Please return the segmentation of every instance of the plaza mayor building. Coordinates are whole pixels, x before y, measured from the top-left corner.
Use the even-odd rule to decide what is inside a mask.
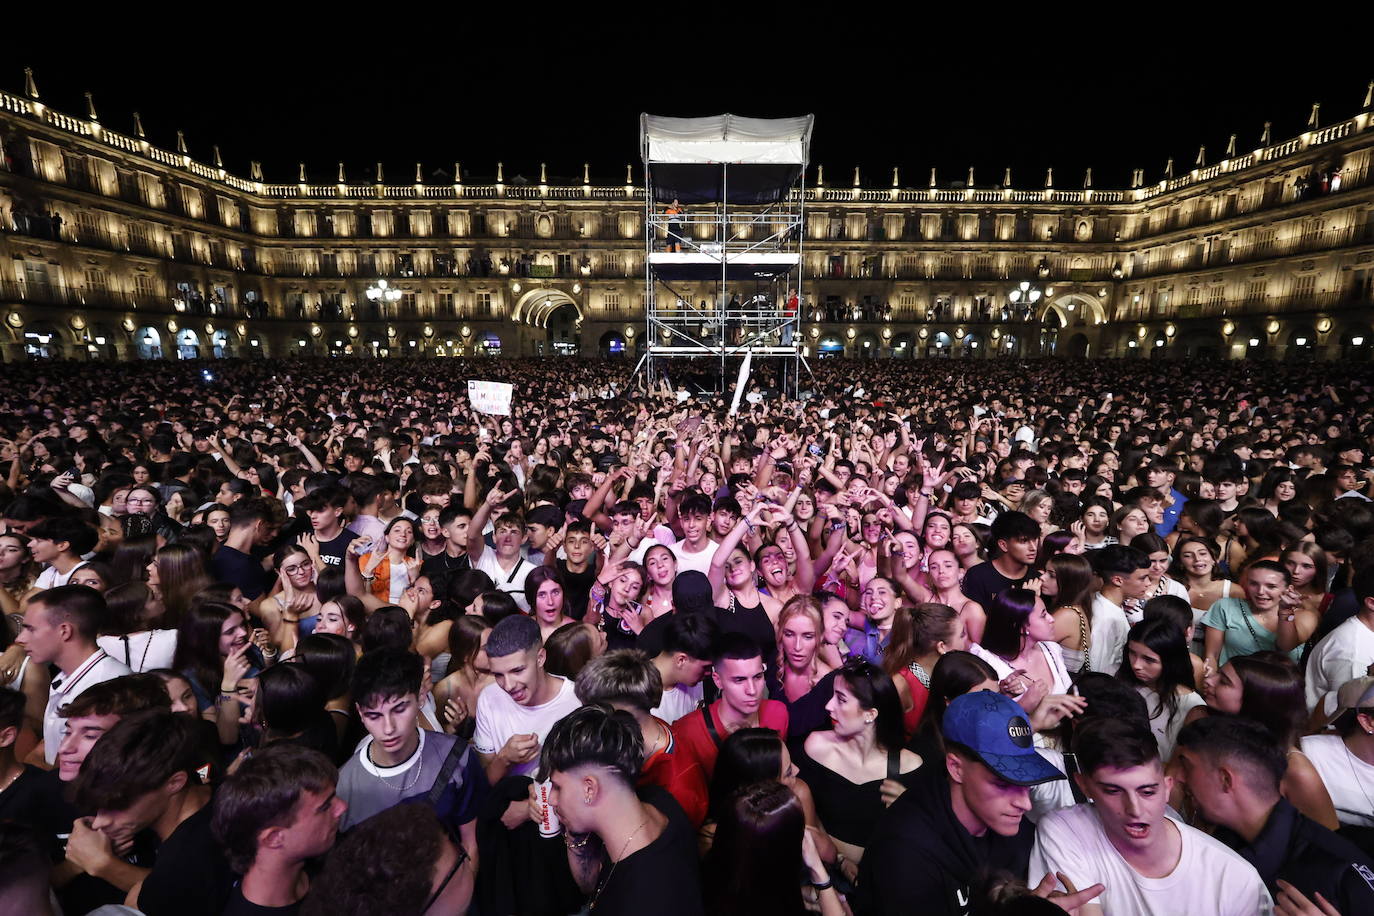
[[[0,357],[109,360],[239,357],[633,355],[646,344],[646,261],[662,238],[637,165],[626,165],[623,184],[591,183],[589,167],[570,178],[510,175],[499,162],[470,173],[459,163],[379,163],[363,176],[317,166],[269,183],[255,162],[246,177],[225,170],[217,149],[194,151],[179,134],[175,150],[153,146],[139,122],[107,126],[90,98],[80,116],[49,108],[30,73],[22,93],[0,95]],[[1150,175],[1138,168],[1128,188],[1095,187],[1091,174],[868,175],[811,162],[801,183],[799,344],[807,357],[915,358],[1033,356],[1363,359],[1374,347],[1374,184],[1374,88],[1351,117],[1329,122],[1316,107],[1299,137],[1272,136],[1268,125]],[[732,290],[705,283],[676,290],[679,302],[710,312],[735,295],[762,301],[747,285]]]

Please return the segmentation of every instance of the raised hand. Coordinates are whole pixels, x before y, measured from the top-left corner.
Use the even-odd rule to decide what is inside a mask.
[[[243,646],[233,649],[226,657],[224,662],[221,692],[226,693],[236,692],[238,683],[252,666],[247,654],[252,643],[246,642]]]
[[[1083,905],[1093,900],[1105,890],[1105,885],[1098,883],[1079,891],[1065,874],[1057,872],[1052,875],[1048,873],[1033,890],[1035,896],[1048,900],[1069,914],[1077,914]],[[1066,891],[1057,891],[1057,882],[1065,885]]]

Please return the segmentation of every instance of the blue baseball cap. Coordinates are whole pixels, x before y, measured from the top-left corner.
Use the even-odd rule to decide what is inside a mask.
[[[962,745],[1002,778],[1017,785],[1028,786],[1065,778],[1064,774],[1035,750],[1033,744],[1033,730],[1022,707],[1002,694],[984,690],[956,697],[948,706],[943,717],[944,740]]]

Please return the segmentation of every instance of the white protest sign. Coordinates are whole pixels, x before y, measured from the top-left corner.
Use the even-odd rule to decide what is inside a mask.
[[[475,412],[507,416],[511,415],[511,405],[513,390],[512,384],[487,381],[468,380],[468,398]]]

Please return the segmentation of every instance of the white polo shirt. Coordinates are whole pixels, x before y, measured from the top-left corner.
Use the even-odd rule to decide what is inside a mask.
[[[58,711],[92,686],[131,673],[130,668],[110,656],[102,649],[98,649],[69,674],[60,674],[53,678],[44,717],[43,726],[45,760],[50,764],[55,763],[65,726],[65,718],[59,715]]]

